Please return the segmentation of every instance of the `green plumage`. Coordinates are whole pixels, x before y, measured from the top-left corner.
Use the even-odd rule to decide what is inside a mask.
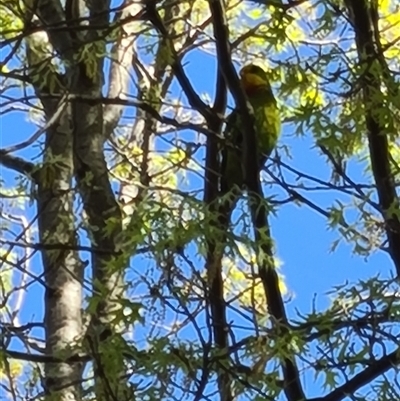
[[[264,70],[256,66],[247,66],[242,71],[242,82],[247,93],[248,98],[253,108],[255,119],[255,131],[257,143],[257,156],[259,164],[261,170],[266,160],[276,145],[280,132],[280,120],[279,111],[271,88]],[[243,135],[246,135],[246,127],[243,126],[239,112],[235,109],[228,118],[226,128],[224,134],[226,141],[221,153],[222,157],[221,166],[221,189],[222,193],[229,193],[236,185],[241,189],[243,185],[242,153],[243,139]],[[256,86],[250,89],[246,85],[245,77],[249,72],[256,80]]]

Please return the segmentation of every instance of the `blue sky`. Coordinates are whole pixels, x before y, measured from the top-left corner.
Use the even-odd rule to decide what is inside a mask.
[[[330,298],[327,294],[332,288],[347,281],[352,282],[369,278],[379,273],[383,277],[388,277],[393,270],[393,266],[387,255],[382,252],[376,252],[367,259],[354,255],[352,251],[353,245],[342,241],[334,252],[329,251],[332,243],[341,234],[328,228],[327,221],[305,205],[300,206],[290,203],[280,207],[271,219],[272,234],[276,244],[277,256],[282,262],[281,270],[292,298],[287,307],[290,316],[295,317],[297,309],[304,313],[311,311],[316,293],[316,307],[322,310],[330,305]],[[291,159],[287,158],[282,150],[280,154],[284,161],[299,170],[325,180],[329,179],[331,171],[325,160],[314,147],[314,142],[311,133],[307,132],[301,137],[294,135],[292,126],[284,125],[280,144],[291,148]],[[215,75],[215,63],[212,56],[197,52],[186,59],[187,64],[185,68],[196,90],[201,93],[213,91]],[[25,140],[36,131],[36,127],[27,120],[27,116],[18,111],[4,115],[1,122],[1,146],[6,147]],[[36,283],[26,295],[21,314],[21,323],[42,319],[42,291]],[[344,201],[349,198],[330,191],[312,193],[308,196],[322,207],[328,208],[337,199]],[[365,166],[352,162],[349,166],[348,172],[354,181],[366,182],[362,172]],[[15,182],[15,173],[0,166],[6,187],[11,187]],[[266,197],[277,194],[282,198],[282,191],[275,185],[265,187]],[[40,274],[41,270],[40,258],[37,254],[32,262],[31,268],[33,273]],[[39,155],[39,148],[20,151],[19,155],[28,158]],[[317,385],[312,385],[312,378],[306,387],[310,390],[309,396],[321,394]],[[193,175],[189,189],[198,188],[201,184],[201,180]],[[26,204],[26,216],[31,220],[35,214],[35,208]],[[172,88],[173,94],[178,94],[178,86],[175,82]],[[182,135],[193,137],[191,133],[183,133]]]
[[[277,256],[282,262],[281,272],[285,277],[286,284],[293,297],[287,307],[290,315],[295,316],[295,308],[305,313],[311,310],[314,293],[318,294],[316,303],[317,307],[323,309],[331,303],[326,294],[333,286],[370,277],[378,273],[387,276],[392,267],[388,257],[382,252],[377,253],[365,260],[352,254],[352,246],[342,242],[333,253],[329,252],[331,244],[340,235],[336,232],[328,229],[326,220],[308,207],[289,204],[279,207],[275,216],[271,218],[272,233],[277,246]],[[300,137],[296,137],[290,127],[284,126],[280,143],[290,147],[293,159],[284,161],[306,173],[313,174],[323,179],[328,179],[331,172],[324,160],[313,148],[313,141],[310,134]],[[36,129],[21,112],[13,112],[2,117],[2,148],[23,141],[35,132]],[[196,89],[203,93],[212,90],[215,74],[212,57],[198,55],[199,59],[188,60],[186,70]],[[21,323],[33,320],[40,320],[42,313],[42,295],[38,285],[35,285],[36,290],[30,291],[27,295],[23,306]],[[310,196],[321,205],[329,205],[337,195],[327,192]],[[2,176],[8,187],[13,184],[15,175],[9,170],[2,167]],[[348,171],[354,180],[365,180],[359,173],[360,168],[356,166]],[[37,254],[31,267],[33,272],[40,274],[41,269],[40,260]],[[23,150],[20,155],[28,158],[38,154],[38,149]],[[273,186],[265,188],[265,194],[269,196],[282,192]],[[26,205],[29,218],[34,217],[35,209]],[[201,183],[198,177],[193,177],[192,185],[197,187]],[[201,70],[196,67],[200,61],[202,65]]]

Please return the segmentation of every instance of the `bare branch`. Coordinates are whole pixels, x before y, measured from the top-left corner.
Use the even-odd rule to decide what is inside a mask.
[[[130,99],[116,98],[112,98],[82,94],[77,95],[68,95],[69,100],[93,105],[97,104],[110,105],[120,105],[140,108],[148,113],[154,118],[162,123],[183,129],[192,129],[195,131],[200,132],[206,135],[210,135],[210,130],[206,129],[201,125],[188,122],[180,122],[173,118],[160,115],[158,111],[150,104],[144,101]],[[42,98],[47,99],[57,99],[61,96],[53,95],[43,95]]]
[[[366,127],[368,132],[369,149],[372,169],[376,185],[382,215],[386,223],[386,232],[389,244],[391,257],[397,271],[397,275],[400,276],[400,221],[397,212],[399,208],[399,201],[390,162],[391,158],[389,147],[387,130],[385,126],[385,120],[382,116],[382,112],[389,113],[389,109],[384,103],[384,95],[381,89],[382,78],[388,72],[379,64],[379,55],[377,49],[376,37],[380,35],[377,31],[374,38],[374,26],[378,25],[377,15],[371,12],[369,2],[365,0],[345,0],[351,16],[355,33],[359,62],[364,66],[365,70],[360,78],[362,85]]]
[[[133,21],[124,25],[123,29],[120,30],[120,35],[113,48],[111,57],[113,61],[111,65],[109,77],[110,83],[108,93],[108,98],[123,98],[128,91],[129,77],[129,69],[131,65],[134,47],[135,35],[136,30],[139,29],[137,22]],[[106,105],[103,113],[104,125],[104,136],[108,138],[118,123],[123,111],[123,106],[115,105]],[[127,18],[136,15],[140,12],[139,5],[128,0],[123,3],[127,5],[119,14],[117,20]]]
[[[5,148],[2,152],[9,153],[14,152],[25,148],[26,147],[31,145],[43,135],[48,129],[54,125],[64,111],[67,105],[66,101],[67,97],[63,96],[60,100],[58,105],[56,106],[56,110],[52,117],[46,121],[45,125],[34,133],[30,138],[18,144]]]
[[[73,250],[74,251],[83,251],[91,253],[97,253],[105,255],[109,255],[112,254],[117,255],[117,252],[112,250],[96,248],[96,247],[83,246],[64,243],[53,243],[49,244],[43,243],[16,242],[7,240],[8,241],[0,240],[0,244],[4,244],[9,245],[16,247],[29,248],[41,251],[46,250],[51,251],[49,250],[69,251]]]
[[[180,60],[180,58],[175,49],[174,44],[156,8],[156,2],[150,1],[146,1],[145,15],[158,31],[169,43],[170,50],[172,54],[173,61],[171,65],[175,75],[179,82],[191,106],[201,114],[208,120],[213,117],[210,109],[201,99],[194,89],[184,70]]]
[[[310,399],[309,401],[339,401],[349,396],[349,394],[353,394],[362,387],[368,384],[376,378],[389,370],[394,368],[400,364],[400,350],[398,347],[395,351],[377,360],[372,360],[367,368],[330,393],[324,397]]]
[[[31,179],[35,180],[34,174],[36,169],[36,165],[16,156],[10,155],[8,151],[0,148],[0,164],[6,167],[26,176]]]

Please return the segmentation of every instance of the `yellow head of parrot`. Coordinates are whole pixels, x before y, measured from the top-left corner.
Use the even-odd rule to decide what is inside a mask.
[[[261,87],[264,87],[269,84],[267,75],[265,71],[260,67],[254,64],[250,64],[242,68],[240,71],[241,82],[246,93],[249,94],[255,91]]]

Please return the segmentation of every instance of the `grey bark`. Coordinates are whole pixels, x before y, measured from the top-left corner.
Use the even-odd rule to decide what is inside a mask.
[[[72,143],[69,128],[68,114],[64,112],[59,125],[48,131],[46,135],[46,152],[39,182],[37,199],[40,240],[42,244],[65,244],[73,247],[77,245],[73,214],[73,195],[71,183],[73,173],[72,154]],[[46,353],[55,356],[60,356],[76,352],[82,332],[82,318],[81,314],[83,270],[77,252],[65,250],[57,250],[47,251],[43,250],[42,256],[46,286],[45,293],[45,316],[44,321],[46,333]],[[80,390],[79,381],[81,377],[81,366],[77,363],[46,363],[45,368],[45,389],[49,394],[49,399],[66,400],[80,400]]]
[[[104,79],[104,55],[106,51],[101,29],[74,32],[72,28],[81,26],[81,12],[84,8],[81,0],[66,1],[64,9],[59,0],[41,0],[32,3],[29,11],[38,25],[44,27],[27,38],[27,50],[30,77],[44,110],[46,121],[53,123],[46,125],[45,148],[42,168],[36,173],[38,217],[41,242],[45,245],[60,244],[60,250],[43,248],[42,255],[46,287],[45,300],[46,353],[51,357],[71,357],[83,348],[92,356],[95,379],[95,391],[97,399],[133,400],[133,394],[128,383],[121,379],[125,368],[123,358],[116,358],[114,365],[102,361],[105,353],[114,351],[107,346],[116,338],[115,318],[124,296],[123,275],[132,249],[122,249],[123,238],[122,215],[111,185],[103,144],[117,126],[123,111],[122,106],[89,101],[101,98]],[[82,295],[83,265],[76,251],[69,250],[77,247],[78,242],[74,218],[74,197],[73,178],[75,178],[87,218],[87,228],[92,247],[100,248],[103,253],[91,253],[93,295],[98,301],[85,332],[82,323]],[[113,62],[110,71],[108,97],[123,98],[128,91],[131,65],[134,51],[133,42],[140,28],[134,20],[121,29],[113,53]],[[81,397],[82,364],[77,362],[57,362],[51,360],[45,363],[45,391],[49,399],[78,401]],[[161,38],[153,67],[154,73],[148,84],[140,90],[139,98],[151,104],[157,111],[161,110],[162,100],[172,79],[166,79],[166,69],[170,62],[170,39]],[[157,125],[156,121],[150,114],[138,111],[132,134],[140,137],[144,156],[141,165],[141,185],[147,186],[148,154]],[[88,27],[92,25],[106,27],[109,22],[109,2],[101,0],[85,3],[90,13]],[[169,35],[174,36],[174,23],[168,24],[179,12],[179,7],[167,5],[164,19]],[[82,50],[89,40],[96,40],[96,57],[82,58]],[[131,5],[122,9],[120,18],[128,18],[141,10],[136,3],[126,2]],[[58,100],[71,93],[73,100],[60,112]],[[65,73],[61,72],[52,61],[55,53],[64,64]],[[131,220],[133,226],[137,227],[134,214]]]
[[[73,208],[74,195],[72,186],[73,170],[73,154],[70,124],[70,108],[61,105],[59,101],[46,99],[50,93],[62,95],[61,85],[53,85],[60,80],[56,69],[48,59],[50,44],[49,37],[42,32],[37,32],[27,39],[27,58],[30,76],[36,93],[42,104],[46,121],[52,121],[45,134],[45,149],[42,166],[35,174],[35,180],[37,184],[37,210],[40,242],[45,245],[60,245],[60,249],[46,250],[41,251],[45,283],[45,314],[44,318],[46,349],[47,354],[56,357],[63,357],[77,352],[82,334],[82,318],[81,314],[83,269],[77,251],[63,249],[63,245],[71,249],[77,246]],[[49,400],[71,401],[80,400],[81,363],[70,363],[50,362],[45,364],[44,390]],[[47,62],[46,79],[44,79],[39,66]],[[54,11],[55,23],[60,18],[58,12]],[[53,6],[57,8],[59,3],[54,2]],[[58,45],[57,39],[53,44]],[[50,11],[46,7],[45,12]]]

